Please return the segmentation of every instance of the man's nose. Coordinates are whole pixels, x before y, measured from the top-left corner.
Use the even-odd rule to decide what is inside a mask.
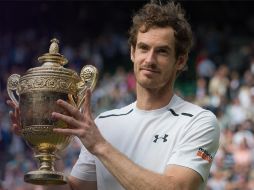
[[[151,50],[147,53],[146,57],[145,61],[147,61],[145,62],[151,64],[155,63],[155,52],[152,50]]]

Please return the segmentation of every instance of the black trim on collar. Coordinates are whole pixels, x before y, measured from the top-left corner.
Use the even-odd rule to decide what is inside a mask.
[[[132,108],[129,112],[121,114],[113,114],[101,116],[97,117],[99,118],[105,118],[115,116],[121,116],[130,114],[133,110]]]
[[[174,110],[170,108],[170,109],[167,110],[169,111],[173,114],[171,115],[178,116],[180,115],[178,114],[174,111]],[[191,117],[193,117],[193,114],[187,113],[181,113],[181,115]]]
[[[181,113],[181,115],[192,117],[193,117],[193,115],[189,113]]]
[[[168,111],[169,111],[175,116],[179,116],[179,114],[178,114],[172,109],[168,109]]]

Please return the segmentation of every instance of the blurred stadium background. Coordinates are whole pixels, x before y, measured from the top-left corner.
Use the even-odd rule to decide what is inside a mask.
[[[11,132],[8,114],[10,109],[5,103],[8,98],[6,91],[6,80],[13,73],[23,74],[28,68],[39,66],[37,58],[48,51],[50,38],[57,37],[60,41],[60,52],[68,58],[69,62],[68,67],[79,72],[83,65],[92,64],[96,66],[100,72],[99,84],[93,94],[92,105],[95,116],[102,111],[123,106],[135,100],[135,81],[132,71],[132,64],[129,58],[129,51],[127,43],[128,31],[133,13],[145,3],[145,1],[0,1],[0,8],[0,143],[0,189],[17,190],[40,190],[41,187],[23,183],[23,174],[36,167],[31,150],[22,139]],[[195,39],[188,64],[189,69],[180,76],[176,85],[176,91],[179,95],[212,111],[217,115],[221,129],[221,138],[220,147],[214,161],[206,190],[254,190],[254,10],[254,2],[249,1],[180,1],[186,10],[188,19],[192,25]],[[74,141],[64,152],[64,163],[65,173],[69,172],[79,153],[79,141]]]

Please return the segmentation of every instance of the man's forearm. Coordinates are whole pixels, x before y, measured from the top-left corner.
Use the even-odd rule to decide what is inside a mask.
[[[68,185],[70,184],[65,184],[67,185],[57,185],[43,186],[43,188],[41,189],[46,190],[60,190],[58,189],[65,190],[74,190]]]
[[[58,189],[63,190],[75,190],[71,188],[69,180],[67,180],[67,184],[63,185],[46,185],[41,188],[44,190],[60,190]]]
[[[126,190],[163,190],[178,189],[174,183],[171,177],[155,173],[139,166],[134,163],[121,153],[109,144],[107,142],[105,145],[99,148],[95,155],[104,165],[116,178]]]

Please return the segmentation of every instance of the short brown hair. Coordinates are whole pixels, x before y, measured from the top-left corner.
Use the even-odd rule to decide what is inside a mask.
[[[179,3],[171,1],[164,5],[162,5],[157,3],[151,2],[144,5],[134,16],[132,20],[133,24],[129,32],[129,45],[135,48],[137,40],[137,36],[138,32],[147,32],[150,28],[155,27],[171,27],[174,29],[175,43],[175,47],[176,57],[181,55],[188,54],[192,45],[192,33],[190,25],[185,17],[185,12]]]

